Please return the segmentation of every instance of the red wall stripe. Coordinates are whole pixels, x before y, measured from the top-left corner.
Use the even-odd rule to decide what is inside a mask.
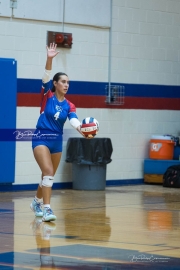
[[[105,101],[105,97],[103,96],[81,95],[73,95],[67,94],[66,97],[69,100],[73,103],[74,103],[77,108],[100,108],[123,109],[149,109],[172,110],[180,110],[180,98],[168,98],[136,97],[125,97],[124,100],[124,105],[114,105],[106,104]],[[40,107],[41,101],[40,94],[32,93],[18,93],[17,96],[17,106],[34,107]]]

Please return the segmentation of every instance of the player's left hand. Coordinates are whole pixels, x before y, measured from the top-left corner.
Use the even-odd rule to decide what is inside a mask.
[[[80,134],[85,138],[88,139],[90,139],[95,138],[90,134],[87,136],[85,136],[81,131],[81,126],[78,126],[77,129]]]
[[[85,136],[81,131],[81,126],[79,126],[78,125],[77,130],[84,138]]]
[[[86,139],[90,139],[94,138],[94,135],[93,137],[90,133],[86,138]]]

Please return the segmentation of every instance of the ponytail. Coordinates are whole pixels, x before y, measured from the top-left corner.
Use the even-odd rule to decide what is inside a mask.
[[[51,90],[53,92],[55,92],[55,87],[54,84]]]

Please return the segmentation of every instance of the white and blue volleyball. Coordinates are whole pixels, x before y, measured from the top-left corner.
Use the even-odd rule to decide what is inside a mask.
[[[81,125],[81,132],[87,137],[92,137],[96,136],[99,130],[99,122],[93,117],[86,117],[86,118],[82,120]]]

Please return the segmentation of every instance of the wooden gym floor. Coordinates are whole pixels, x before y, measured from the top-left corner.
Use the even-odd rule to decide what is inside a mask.
[[[42,223],[41,219],[35,218],[29,207],[35,191],[21,192],[0,193],[0,269],[6,270],[15,269],[19,270],[26,269],[31,269],[35,270],[40,269],[78,269],[82,270],[93,269],[110,270],[123,269],[149,269],[162,270],[180,269],[180,189],[172,189],[164,188],[160,185],[141,185],[114,187],[109,187],[104,191],[53,190],[51,206],[57,216],[57,222]]]

